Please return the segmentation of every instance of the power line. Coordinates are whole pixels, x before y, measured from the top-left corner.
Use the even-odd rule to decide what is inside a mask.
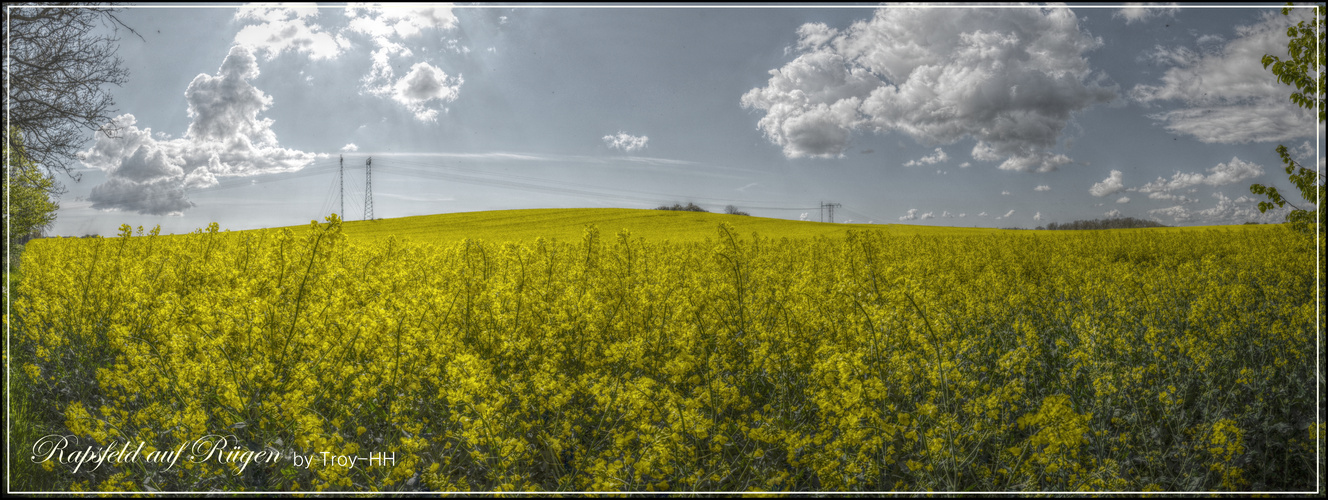
[[[266,174],[262,177],[248,177],[247,180],[237,179],[233,182],[220,183],[215,186],[204,188],[194,187],[185,189],[191,192],[221,190],[282,181],[324,174],[326,168],[335,165],[329,162],[316,162],[299,170],[287,172],[281,172]]]
[[[646,201],[639,197],[624,196],[620,193],[635,193],[643,195],[656,202],[676,201],[680,199],[701,200],[716,204],[743,204],[744,208],[775,210],[810,210],[814,207],[794,207],[758,206],[746,205],[770,203],[768,201],[744,200],[690,196],[680,196],[671,194],[619,188],[608,188],[517,174],[505,174],[503,179],[491,178],[492,172],[478,169],[471,169],[447,164],[402,160],[391,157],[388,164],[381,167],[402,174],[445,179],[460,182],[513,189],[548,192],[556,194],[571,195],[586,197],[609,198],[638,202]],[[422,170],[410,166],[429,167]]]
[[[380,160],[380,170],[385,168],[392,173],[420,178],[438,179],[461,183],[585,198],[619,200],[637,203],[669,203],[684,199],[712,205],[736,204],[748,209],[788,211],[809,211],[818,207],[772,205],[767,201],[677,195],[657,192],[596,186],[541,177],[509,173],[498,174],[488,170],[470,168],[439,162],[410,161],[391,157],[384,165]],[[329,159],[317,159],[299,170],[264,175],[222,183],[208,188],[188,188],[190,192],[222,190],[296,179],[336,172],[339,194],[340,214],[344,221],[347,191],[344,179],[344,155],[340,155],[336,164]],[[350,205],[363,203],[366,219],[373,219],[372,180],[372,157],[366,159],[366,180],[363,193],[352,187]],[[825,211],[826,204],[818,208]]]
[[[868,220],[869,222],[876,221],[882,221],[886,220],[886,219],[873,216],[847,208],[843,208],[844,211],[849,213],[852,215]]]
[[[332,209],[335,208],[336,198],[335,200],[336,192],[336,186],[335,182],[330,182],[327,189],[323,202],[320,206],[319,210],[316,214],[315,219],[322,217]]]
[[[346,216],[345,209],[345,195],[344,172],[344,155],[340,155],[339,166],[340,194],[340,210],[339,215],[344,218]]]

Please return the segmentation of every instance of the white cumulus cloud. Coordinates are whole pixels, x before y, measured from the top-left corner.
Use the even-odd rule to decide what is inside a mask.
[[[1283,16],[1279,10],[1268,10],[1256,24],[1236,27],[1237,37],[1215,50],[1200,54],[1186,49],[1155,48],[1154,60],[1173,64],[1163,75],[1160,83],[1136,85],[1129,94],[1133,100],[1145,105],[1160,103],[1179,103],[1180,107],[1148,115],[1174,133],[1188,135],[1206,143],[1237,143],[1281,141],[1313,136],[1315,132],[1313,111],[1297,106],[1287,98],[1294,88],[1279,82],[1262,66],[1261,59],[1266,54],[1287,59],[1287,28],[1309,16],[1309,9],[1292,9],[1292,16]]]
[[[1237,157],[1233,156],[1232,161],[1225,163],[1221,163],[1209,169],[1209,175],[1204,178],[1202,182],[1207,185],[1216,186],[1231,184],[1241,182],[1263,174],[1264,172],[1262,166],[1254,163],[1242,161]]]
[[[339,150],[345,152],[354,152],[359,150],[358,146],[353,143],[348,143]]]
[[[906,167],[911,167],[926,164],[934,164],[944,162],[949,159],[948,154],[944,152],[942,148],[936,148],[933,154],[921,158],[916,160],[911,160],[903,165]]]
[[[449,31],[457,28],[457,19],[450,6],[439,6],[423,4],[386,4],[362,5],[352,4],[346,8],[345,15],[350,19],[347,30],[355,35],[366,37],[376,47],[371,54],[372,68],[361,80],[365,90],[371,94],[388,97],[401,104],[413,113],[417,119],[427,122],[436,121],[439,114],[439,106],[456,99],[463,81],[462,74],[452,78],[442,70],[426,61],[408,61],[416,55],[406,44],[432,31]],[[397,78],[394,68],[408,63],[411,69],[406,76]]]
[[[216,75],[199,74],[185,90],[188,115],[192,121],[184,137],[175,139],[147,128],[138,128],[133,114],[120,115],[112,121],[121,132],[113,139],[100,134],[91,148],[79,154],[84,164],[107,172],[107,181],[93,188],[89,198],[93,208],[128,210],[155,215],[180,214],[192,205],[186,198],[185,189],[205,188],[217,185],[217,177],[254,175],[298,170],[314,160],[315,154],[281,148],[271,127],[273,120],[258,116],[272,104],[272,99],[248,82],[259,74],[256,59],[248,47],[239,45],[232,47]]]
[[[1123,183],[1123,173],[1118,170],[1111,170],[1108,178],[1100,182],[1094,184],[1089,190],[1090,194],[1096,197],[1103,197],[1120,191],[1126,188]]]
[[[1015,210],[1012,209],[1006,213],[1003,217],[1008,219],[1009,218],[1015,213]]]
[[[1125,204],[1130,202],[1130,198],[1128,196],[1124,196],[1117,199],[1115,203],[1121,204]]]
[[[426,62],[419,62],[412,66],[410,72],[395,83],[392,87],[391,93],[392,99],[403,105],[414,114],[418,120],[428,122],[436,121],[439,111],[438,106],[455,100],[459,94],[459,88],[463,81],[460,76],[450,77],[440,69]]]
[[[1033,189],[1040,192],[1043,191],[1048,191],[1051,189],[1049,185],[1040,185],[1036,187]]]
[[[617,134],[603,136],[602,139],[608,148],[629,152],[646,148],[649,140],[647,136],[633,136],[620,130]]]
[[[129,181],[142,182],[162,178],[178,177],[184,175],[183,169],[164,153],[161,148],[154,143],[148,143],[138,148],[133,154],[116,165],[108,173],[113,177],[119,177]]]
[[[1175,3],[1162,4],[1128,3],[1113,14],[1113,18],[1123,18],[1128,25],[1138,22],[1145,22],[1151,18],[1163,16],[1163,15],[1172,16],[1179,11],[1179,6]]]
[[[1156,217],[1166,216],[1178,223],[1191,222],[1209,224],[1237,224],[1247,222],[1276,223],[1284,220],[1287,213],[1291,210],[1289,207],[1275,208],[1265,213],[1258,212],[1256,200],[1243,196],[1233,200],[1219,192],[1212,194],[1218,202],[1210,208],[1199,210],[1191,210],[1183,205],[1179,205],[1148,211]]]
[[[260,24],[247,24],[234,37],[234,43],[249,46],[254,50],[266,54],[266,59],[270,60],[287,51],[302,53],[314,60],[332,59],[351,46],[345,37],[327,32],[318,24],[308,24],[307,20],[318,17],[318,10],[315,6],[293,7],[278,5],[252,4],[240,8],[235,16],[236,20],[248,22],[256,21]]]
[[[457,26],[457,19],[450,5],[416,4],[404,3],[387,3],[385,4],[351,4],[346,9],[346,16],[350,18],[349,27],[355,31],[377,37],[400,38],[409,38],[421,35],[423,31],[431,29],[451,29]]]
[[[900,221],[913,220],[917,219],[917,215],[918,209],[909,209],[905,216],[898,217]]]
[[[1128,189],[1135,192],[1148,193],[1152,199],[1181,199],[1171,192],[1201,185],[1214,186],[1222,186],[1241,182],[1262,175],[1264,171],[1261,165],[1243,161],[1234,156],[1231,161],[1219,164],[1208,169],[1208,174],[1197,172],[1175,172],[1170,179],[1159,177],[1154,181],[1139,187]]]
[[[1120,216],[1121,212],[1116,209],[1114,209],[1104,213],[1105,216],[1109,218],[1115,218]]]
[[[967,137],[978,141],[972,158],[981,161],[1000,161],[1001,169],[1050,171],[1073,160],[1051,151],[1074,113],[1116,98],[1116,88],[1099,84],[1099,74],[1091,69],[1084,54],[1101,46],[1103,42],[1081,30],[1075,14],[1069,9],[958,9],[894,8],[877,10],[873,18],[855,23],[842,31],[818,23],[800,27],[797,58],[772,72],[766,86],[748,91],[740,100],[743,107],[765,112],[757,126],[771,142],[782,147],[786,157],[841,157],[855,132],[900,132],[924,143],[951,144]]]
[[[1199,203],[1199,199],[1191,198],[1185,195],[1178,195],[1165,192],[1150,192],[1148,198],[1150,199],[1174,201],[1183,204]]]

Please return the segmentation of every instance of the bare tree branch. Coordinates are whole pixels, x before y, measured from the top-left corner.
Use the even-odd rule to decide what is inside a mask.
[[[108,28],[116,34],[122,27],[142,39],[138,33],[115,16],[115,9],[94,4],[40,4],[27,6],[11,6],[6,9],[4,78],[6,89],[4,103],[9,125],[21,131],[22,137],[6,137],[12,148],[22,141],[29,159],[50,173],[60,171],[77,180],[72,167],[80,149],[92,136],[87,131],[98,131],[112,138],[117,130],[110,122],[117,109],[106,85],[122,85],[128,81],[128,74],[116,52],[118,38],[98,33],[98,27]]]

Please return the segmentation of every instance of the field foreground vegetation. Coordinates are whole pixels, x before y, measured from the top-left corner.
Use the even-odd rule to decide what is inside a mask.
[[[132,236],[127,225],[118,238],[36,240],[27,246],[12,306],[13,378],[34,403],[23,412],[25,439],[69,435],[68,445],[19,443],[15,489],[170,491],[631,490],[636,491],[1215,491],[1303,491],[1315,489],[1316,409],[1314,240],[1277,226],[1077,232],[983,231],[908,234],[859,228],[833,237],[752,234],[722,222],[705,239],[661,239],[582,226],[578,238],[494,240],[354,237],[333,217],[330,222],[277,231],[218,232],[216,225],[188,236]],[[74,451],[127,448],[100,463]]]

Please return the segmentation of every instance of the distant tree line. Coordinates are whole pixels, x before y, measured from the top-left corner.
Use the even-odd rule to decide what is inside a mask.
[[[1090,220],[1078,220],[1071,223],[1059,224],[1054,222],[1050,223],[1044,227],[1040,226],[1035,229],[1042,230],[1083,230],[1106,229],[1144,228],[1161,227],[1170,227],[1153,221],[1137,219],[1130,217],[1123,218],[1098,219]]]
[[[658,210],[682,211],[701,212],[708,212],[708,211],[690,202],[686,206],[676,203],[671,206],[663,205],[656,208]],[[740,211],[733,205],[726,205],[724,214],[735,215],[750,216],[750,214],[746,212]]]

